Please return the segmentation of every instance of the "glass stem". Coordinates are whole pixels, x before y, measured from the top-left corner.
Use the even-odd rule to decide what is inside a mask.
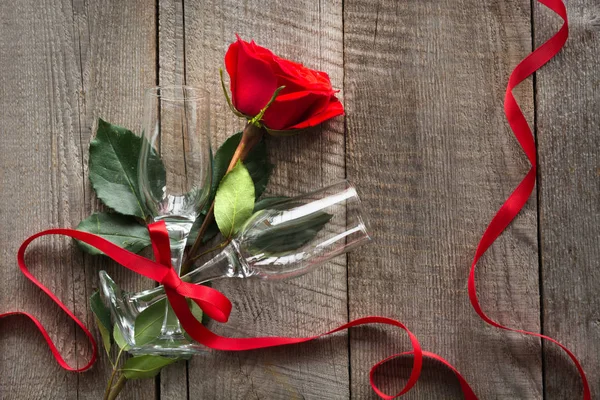
[[[167,338],[171,338],[174,336],[183,336],[179,322],[169,302],[167,302],[165,315],[162,326],[160,336]],[[184,254],[185,247],[187,239],[187,234],[182,240],[177,240],[171,239],[171,261],[173,269],[177,272],[178,276],[180,274],[181,266]]]
[[[201,284],[223,278],[228,278],[237,277],[242,278],[248,276],[248,271],[242,267],[242,266],[231,243],[221,252],[201,266],[182,277],[183,281],[197,284]],[[127,302],[132,305],[136,313],[140,312],[166,297],[163,285],[155,288],[134,294],[126,295]]]

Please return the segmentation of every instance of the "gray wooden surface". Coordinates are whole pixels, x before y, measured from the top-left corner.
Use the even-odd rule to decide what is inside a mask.
[[[600,97],[598,90],[600,83],[596,61],[600,52],[600,3],[592,0],[570,2],[568,11],[571,24],[570,37],[567,47],[538,77],[536,84],[536,106],[540,177],[539,184],[539,244],[541,259],[541,318],[543,333],[558,338],[580,357],[580,361],[588,371],[593,395],[600,396],[600,300],[598,293],[600,278],[599,261],[600,213]],[[544,345],[544,370],[545,394],[548,399],[573,398],[573,393],[581,392],[581,385],[574,373],[564,374],[565,369],[571,371],[568,359],[553,346]],[[535,39],[538,44],[552,33],[559,23],[541,7],[535,7],[534,12]]]
[[[456,2],[424,2],[376,3],[364,0],[346,3],[345,42],[348,177],[363,191],[367,209],[371,210],[377,245],[349,255],[349,302],[352,319],[366,313],[388,315],[401,320],[413,328],[425,348],[443,355],[473,379],[474,391],[482,398],[537,398],[542,392],[541,352],[538,340],[515,338],[483,324],[473,312],[467,298],[466,283],[474,248],[493,213],[526,173],[528,164],[506,124],[501,102],[510,70],[530,51],[530,12],[518,1],[504,1],[504,7],[475,0]],[[539,331],[539,305],[536,234],[536,205],[534,199],[483,261],[477,274],[483,307],[505,323]],[[358,399],[372,397],[368,385],[368,367],[394,348],[399,349],[408,342],[399,331],[384,335],[373,329],[351,331],[351,389]],[[458,397],[456,380],[432,363],[425,364],[432,367],[422,384],[408,398],[428,399]],[[520,90],[520,99],[527,115],[533,117],[531,82]],[[390,366],[389,373],[404,370],[410,359]],[[404,379],[397,378],[387,387],[399,390]]]
[[[371,218],[376,243],[333,261],[303,278],[281,283],[223,282],[215,286],[233,299],[234,309],[230,323],[217,329],[227,335],[311,335],[363,315],[378,314],[403,320],[418,336],[425,349],[439,353],[460,369],[481,399],[551,399],[580,398],[581,387],[573,366],[554,345],[487,327],[470,308],[466,290],[468,270],[478,240],[490,218],[528,170],[528,164],[505,121],[501,105],[509,73],[519,61],[560,27],[560,21],[547,9],[528,0],[380,1],[361,0],[279,1],[101,0],[0,2],[0,272],[0,312],[18,308],[38,315],[71,364],[82,363],[91,355],[83,333],[18,273],[15,258],[18,245],[29,235],[48,227],[73,226],[99,207],[87,180],[87,149],[98,117],[138,130],[143,88],[162,84],[185,83],[206,88],[213,94],[212,117],[215,147],[243,125],[227,109],[217,78],[227,47],[237,33],[294,60],[329,73],[348,114],[298,138],[269,138],[269,151],[276,168],[268,191],[276,194],[295,195],[347,177],[357,186]],[[600,395],[600,320],[598,242],[600,231],[600,127],[597,61],[600,48],[600,6],[592,0],[571,0],[568,5],[572,34],[563,53],[515,91],[529,121],[535,125],[539,155],[539,185],[526,207],[481,263],[477,275],[483,309],[503,324],[553,335],[574,350],[588,372],[593,394]],[[121,399],[376,399],[368,384],[369,368],[379,359],[408,347],[406,336],[392,329],[361,328],[320,341],[281,349],[231,354],[211,354],[167,368],[157,379],[127,383]],[[14,318],[0,322],[0,399],[100,399],[111,367],[103,354],[92,371],[81,374],[66,373],[55,363],[40,335],[26,319]],[[98,284],[97,271],[104,267],[129,290],[146,287],[149,283],[101,259],[82,255],[67,239],[42,239],[28,257],[36,275],[92,327],[87,298]],[[435,363],[426,362],[422,379],[407,399],[461,398],[455,377]],[[391,363],[382,373],[383,388],[395,393],[408,377],[410,358]]]

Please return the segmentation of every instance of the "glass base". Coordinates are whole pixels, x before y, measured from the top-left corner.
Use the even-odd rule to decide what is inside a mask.
[[[148,354],[168,356],[174,356],[195,355],[207,353],[208,349],[183,335],[178,336],[180,337],[160,337],[153,341],[145,344],[145,345],[137,347],[134,346],[127,351],[135,355],[143,355]]]
[[[155,339],[140,346],[136,345],[134,332],[135,326],[135,321],[140,312],[135,303],[129,300],[128,293],[122,291],[120,287],[115,283],[105,271],[99,271],[100,280],[101,294],[105,303],[109,308],[114,322],[129,346],[128,352],[137,355],[149,354],[171,356],[194,355],[207,353],[211,350],[206,348],[184,334],[176,334],[164,336],[159,336]]]

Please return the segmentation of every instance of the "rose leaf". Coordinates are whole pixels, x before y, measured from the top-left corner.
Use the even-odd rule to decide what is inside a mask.
[[[137,253],[151,244],[150,238],[146,227],[138,223],[134,217],[112,213],[100,212],[92,215],[80,222],[76,229],[82,231],[92,233],[101,237],[123,248],[131,251]],[[78,244],[81,249],[92,255],[104,254],[97,249],[78,240]]]
[[[99,291],[95,291],[90,298],[90,307],[94,315],[95,320],[101,334],[103,345],[108,355],[111,347],[111,338],[112,326],[111,321],[110,312],[103,302],[100,297]]]
[[[255,201],[255,187],[248,171],[242,162],[238,162],[236,165],[223,179],[217,190],[215,198],[215,219],[222,234],[225,238],[230,238],[238,231],[246,220],[252,215]]]
[[[138,161],[142,145],[142,138],[124,128],[99,119],[97,132],[95,138],[91,141],[89,151],[89,178],[98,198],[106,205],[121,214],[145,218],[148,213],[139,188],[138,179]],[[160,158],[154,154],[149,159],[148,170],[154,177],[153,181],[164,181],[165,171]]]

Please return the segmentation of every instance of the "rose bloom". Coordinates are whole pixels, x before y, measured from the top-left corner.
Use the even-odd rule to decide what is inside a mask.
[[[295,130],[315,126],[329,119],[344,114],[343,105],[336,97],[328,75],[324,72],[313,70],[302,65],[279,57],[266,48],[256,45],[252,40],[249,44],[237,36],[237,41],[231,44],[225,56],[226,69],[230,77],[230,86],[233,106],[241,113],[249,117],[257,115],[266,105],[278,87],[285,86],[265,113],[261,121],[266,128],[272,130]]]

